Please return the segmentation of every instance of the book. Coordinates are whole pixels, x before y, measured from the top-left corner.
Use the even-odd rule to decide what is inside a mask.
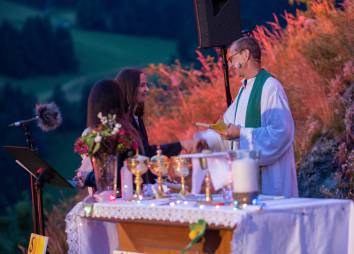
[[[197,125],[195,126],[203,127],[207,128],[212,129],[218,132],[222,132],[226,131],[228,127],[227,126],[222,120],[220,121],[219,121],[213,124],[203,123],[199,123],[201,122],[194,123]]]
[[[31,236],[28,248],[28,250],[27,254],[46,254],[47,247],[48,243],[48,237],[32,233]]]

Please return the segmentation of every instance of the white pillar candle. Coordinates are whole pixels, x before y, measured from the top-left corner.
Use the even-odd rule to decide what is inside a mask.
[[[125,160],[124,165],[121,169],[121,190],[122,198],[126,200],[127,200],[133,197],[133,178],[132,173],[128,170],[127,165]]]
[[[233,191],[235,193],[243,193],[258,192],[258,187],[259,167],[257,161],[251,158],[245,158],[239,159],[232,161],[231,167],[232,171],[232,175]]]

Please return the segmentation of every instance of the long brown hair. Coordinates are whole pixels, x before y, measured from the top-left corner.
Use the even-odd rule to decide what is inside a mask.
[[[100,120],[97,115],[100,112],[105,116],[109,114],[115,114],[117,120],[127,132],[129,132],[138,143],[139,147],[141,148],[143,147],[141,139],[137,131],[132,125],[129,120],[126,101],[120,88],[115,80],[103,80],[96,83],[91,89],[90,94],[88,99],[87,114],[87,127],[94,128],[100,124]]]
[[[97,116],[100,111],[104,116],[110,114],[116,114],[117,119],[123,118],[125,112],[126,112],[124,108],[125,104],[121,97],[122,97],[122,93],[114,80],[102,80],[98,82],[91,88],[88,100],[87,113],[87,127],[94,128],[101,122]]]
[[[125,99],[127,103],[127,108],[126,109],[129,113],[132,117],[132,115],[143,116],[144,112],[144,105],[143,103],[139,103],[137,102],[137,98],[138,88],[140,84],[140,76],[143,72],[139,69],[135,68],[123,68],[118,74],[115,78],[121,90],[125,97]]]

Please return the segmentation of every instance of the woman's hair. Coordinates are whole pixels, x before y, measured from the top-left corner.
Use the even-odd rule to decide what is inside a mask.
[[[100,120],[97,115],[101,112],[103,116],[107,116],[109,114],[115,114],[117,122],[119,122],[126,131],[130,133],[141,149],[143,147],[141,139],[137,131],[132,125],[129,120],[126,101],[120,88],[115,80],[103,80],[96,83],[91,89],[88,100],[87,113],[87,127],[94,128],[100,124]]]
[[[104,116],[110,114],[116,114],[117,119],[122,119],[126,112],[124,100],[122,97],[122,93],[120,89],[114,80],[103,80],[96,83],[91,89],[88,100],[87,113],[87,127],[93,128],[100,124],[100,120],[97,116],[100,111]]]
[[[144,112],[144,104],[142,103],[138,103],[137,100],[137,96],[138,90],[140,83],[140,76],[143,72],[141,70],[134,68],[123,68],[118,74],[115,78],[116,81],[122,92],[125,96],[125,101],[127,102],[126,109],[129,113],[131,115],[143,116]]]

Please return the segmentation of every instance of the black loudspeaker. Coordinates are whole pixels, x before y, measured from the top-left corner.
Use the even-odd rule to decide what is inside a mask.
[[[218,47],[227,46],[235,40],[242,36],[241,29],[240,7],[239,0],[194,0],[194,6],[198,39],[198,44],[199,48]]]

